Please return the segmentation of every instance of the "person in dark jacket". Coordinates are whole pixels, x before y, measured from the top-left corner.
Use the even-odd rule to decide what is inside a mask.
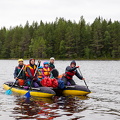
[[[55,68],[54,62],[55,60],[53,56],[52,58],[51,56],[49,65],[50,71]]]
[[[14,74],[14,79],[18,80],[16,81],[16,85],[17,84],[21,86],[23,86],[25,82],[26,77],[25,72],[25,66],[23,62],[24,62],[23,59],[19,59],[18,62],[18,66],[15,67]]]
[[[65,74],[62,79],[63,80],[65,85],[75,85],[75,83],[73,79],[73,76],[76,75],[79,79],[84,80],[86,79],[82,77],[77,70],[78,67],[79,69],[79,66],[76,66],[76,62],[73,60],[70,65],[71,66],[67,66],[66,69]]]

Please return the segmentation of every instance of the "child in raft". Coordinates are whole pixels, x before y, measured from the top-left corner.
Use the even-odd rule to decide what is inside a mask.
[[[44,65],[43,68],[43,73],[44,79],[46,77],[50,77],[50,70],[49,63],[48,62],[44,62],[43,65]]]
[[[39,66],[41,67],[38,67],[38,71],[37,75],[38,81],[40,81],[44,78],[43,71],[43,66]]]

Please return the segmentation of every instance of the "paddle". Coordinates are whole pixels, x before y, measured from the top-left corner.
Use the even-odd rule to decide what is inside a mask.
[[[31,83],[29,89],[29,91],[24,95],[26,98],[30,98],[31,97],[30,92],[30,91],[32,88],[33,79],[32,78]],[[40,62],[42,61],[38,61],[37,67],[33,76],[33,78],[34,78],[37,72],[38,68],[39,65],[40,67]]]
[[[12,94],[11,88],[12,90],[12,88],[15,84],[17,80],[18,79],[16,79],[12,86],[5,92],[5,94],[10,95]],[[19,76],[22,71],[24,67],[24,64],[23,66],[18,74],[16,78]]]
[[[85,80],[84,81],[84,82],[87,88],[88,88],[88,87]],[[78,68],[81,75],[82,76],[83,76],[80,70],[80,68]]]

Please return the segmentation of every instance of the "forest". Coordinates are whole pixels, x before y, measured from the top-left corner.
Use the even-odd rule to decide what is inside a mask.
[[[86,23],[86,22],[82,15],[78,23],[74,21],[69,20],[65,20],[65,18],[56,18],[54,22],[49,22],[43,23],[42,20],[39,23],[34,21],[33,22],[30,26],[28,21],[25,22],[27,23],[23,26],[21,25],[13,27],[8,28],[2,27],[0,30],[0,59],[4,59],[25,58],[23,59],[32,58],[39,58],[43,59],[47,58],[54,57],[57,59],[120,59],[120,22],[118,21],[106,20],[100,17],[98,17],[92,22],[94,23]]]

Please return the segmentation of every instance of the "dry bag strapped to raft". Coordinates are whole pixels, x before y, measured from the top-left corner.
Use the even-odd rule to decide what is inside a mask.
[[[55,87],[53,88],[58,87],[58,82],[55,78],[51,78],[45,77],[47,78],[42,79],[42,81],[40,82],[42,86],[49,87]]]
[[[64,81],[63,81],[60,79],[58,79],[58,88],[62,89],[66,88],[65,87]]]

